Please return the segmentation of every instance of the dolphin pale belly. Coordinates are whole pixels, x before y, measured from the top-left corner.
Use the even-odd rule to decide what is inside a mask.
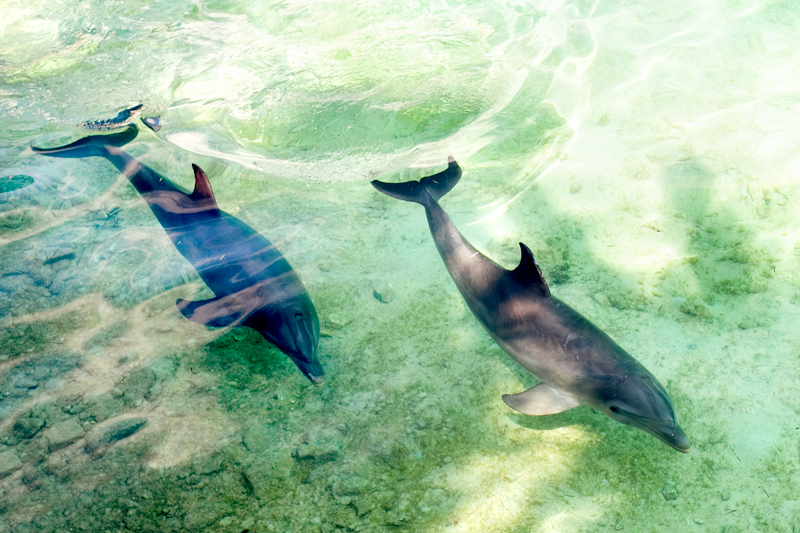
[[[418,181],[398,183],[371,182],[374,187],[391,197],[423,204],[436,246],[453,280],[474,315],[500,347],[529,372],[543,381],[522,393],[503,396],[503,400],[513,409],[528,415],[555,414],[583,404],[596,409],[617,421],[646,431],[682,453],[688,452],[692,444],[678,425],[670,397],[653,375],[602,331],[566,304],[553,297],[529,248],[520,242],[522,256],[520,264],[514,270],[506,270],[479,252],[466,241],[437,201],[454,187],[461,177],[461,169],[451,156],[445,171]]]
[[[117,167],[130,181],[147,203],[177,249],[192,265],[216,297],[208,300],[192,302],[178,299],[177,305],[182,314],[192,321],[214,327],[243,325],[257,330],[269,341],[290,357],[307,378],[316,384],[323,383],[323,371],[317,356],[319,322],[315,308],[299,277],[274,245],[248,225],[218,208],[208,178],[200,168],[194,165],[195,187],[191,194],[185,193],[167,179],[141,163],[119,148],[136,137],[138,131],[135,125],[115,134],[90,136],[63,147],[45,149],[33,147],[34,152],[56,157],[78,158],[92,156],[104,157]]]

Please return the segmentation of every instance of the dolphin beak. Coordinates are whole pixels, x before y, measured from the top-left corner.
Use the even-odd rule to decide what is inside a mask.
[[[676,425],[675,428],[667,430],[666,427],[663,433],[664,437],[663,441],[675,449],[683,453],[688,453],[691,447],[691,442],[679,426]]]
[[[318,376],[311,374],[313,373],[308,373],[307,376],[312,382],[314,385],[319,386],[323,384],[324,382],[324,376]]]
[[[673,427],[661,426],[650,427],[646,426],[641,427],[656,437],[660,440],[679,452],[688,453],[691,447],[691,442],[679,426],[677,424]]]
[[[691,442],[681,428],[673,421],[662,421],[650,419],[630,413],[612,413],[614,419],[621,423],[638,428],[652,435],[660,440],[674,449],[683,453],[688,453],[691,447]]]

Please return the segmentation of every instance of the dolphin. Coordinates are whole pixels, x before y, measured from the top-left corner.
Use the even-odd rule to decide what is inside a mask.
[[[124,174],[146,202],[180,253],[189,261],[216,297],[201,301],[176,300],[179,310],[189,320],[212,327],[245,326],[255,329],[290,358],[305,376],[315,384],[322,384],[325,375],[318,359],[319,321],[315,308],[299,277],[274,245],[250,226],[219,209],[206,174],[197,165],[193,165],[195,184],[193,192],[189,195],[167,179],[135,159],[120,148],[138,135],[138,129],[134,124],[119,133],[86,137],[68,145],[54,148],[31,147],[34,152],[55,157],[77,158],[92,156],[104,157]]]
[[[496,343],[526,370],[542,381],[524,392],[502,396],[505,403],[514,410],[529,415],[547,415],[562,412],[581,405],[596,409],[623,424],[630,425],[649,433],[680,452],[688,452],[692,444],[677,423],[672,403],[666,391],[652,374],[601,330],[566,304],[553,296],[529,248],[521,242],[521,262],[512,270],[506,270],[476,250],[460,233],[437,201],[460,181],[461,169],[451,156],[446,170],[418,181],[400,183],[370,182],[377,190],[395,198],[424,205],[433,239],[449,273],[472,312]]]

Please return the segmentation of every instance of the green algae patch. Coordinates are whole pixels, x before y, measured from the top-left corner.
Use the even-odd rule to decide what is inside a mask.
[[[706,319],[712,318],[713,315],[710,310],[708,305],[703,302],[698,300],[695,298],[691,298],[680,304],[678,310],[686,314],[697,318]]]
[[[12,240],[15,236],[24,234],[50,221],[40,209],[32,208],[22,208],[0,213],[0,238]]]
[[[2,352],[9,357],[14,357],[35,352],[40,352],[51,349],[59,337],[58,329],[51,323],[38,323],[36,324],[19,324],[7,328],[6,331],[0,334],[0,344]]]
[[[96,334],[86,343],[86,347],[89,348],[100,346],[104,346],[123,336],[131,330],[131,324],[125,320],[123,320],[112,324]]]
[[[4,176],[0,177],[0,195],[24,188],[33,184],[35,180],[31,176],[21,175],[12,175],[10,176]],[[7,198],[7,194],[6,196],[0,196],[3,199]]]

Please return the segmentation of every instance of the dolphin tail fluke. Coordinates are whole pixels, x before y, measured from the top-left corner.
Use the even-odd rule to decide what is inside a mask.
[[[431,197],[435,200],[439,199],[452,189],[460,180],[462,173],[461,169],[452,156],[448,160],[448,168],[441,172],[418,181],[412,181],[401,183],[388,183],[374,180],[370,183],[379,191],[397,199],[419,203],[425,205]]]
[[[75,158],[80,158],[90,156],[105,156],[109,147],[119,147],[124,145],[133,140],[138,135],[138,129],[134,124],[127,128],[117,133],[106,135],[92,135],[79,140],[64,146],[51,148],[42,148],[31,146],[34,152],[56,157]]]

